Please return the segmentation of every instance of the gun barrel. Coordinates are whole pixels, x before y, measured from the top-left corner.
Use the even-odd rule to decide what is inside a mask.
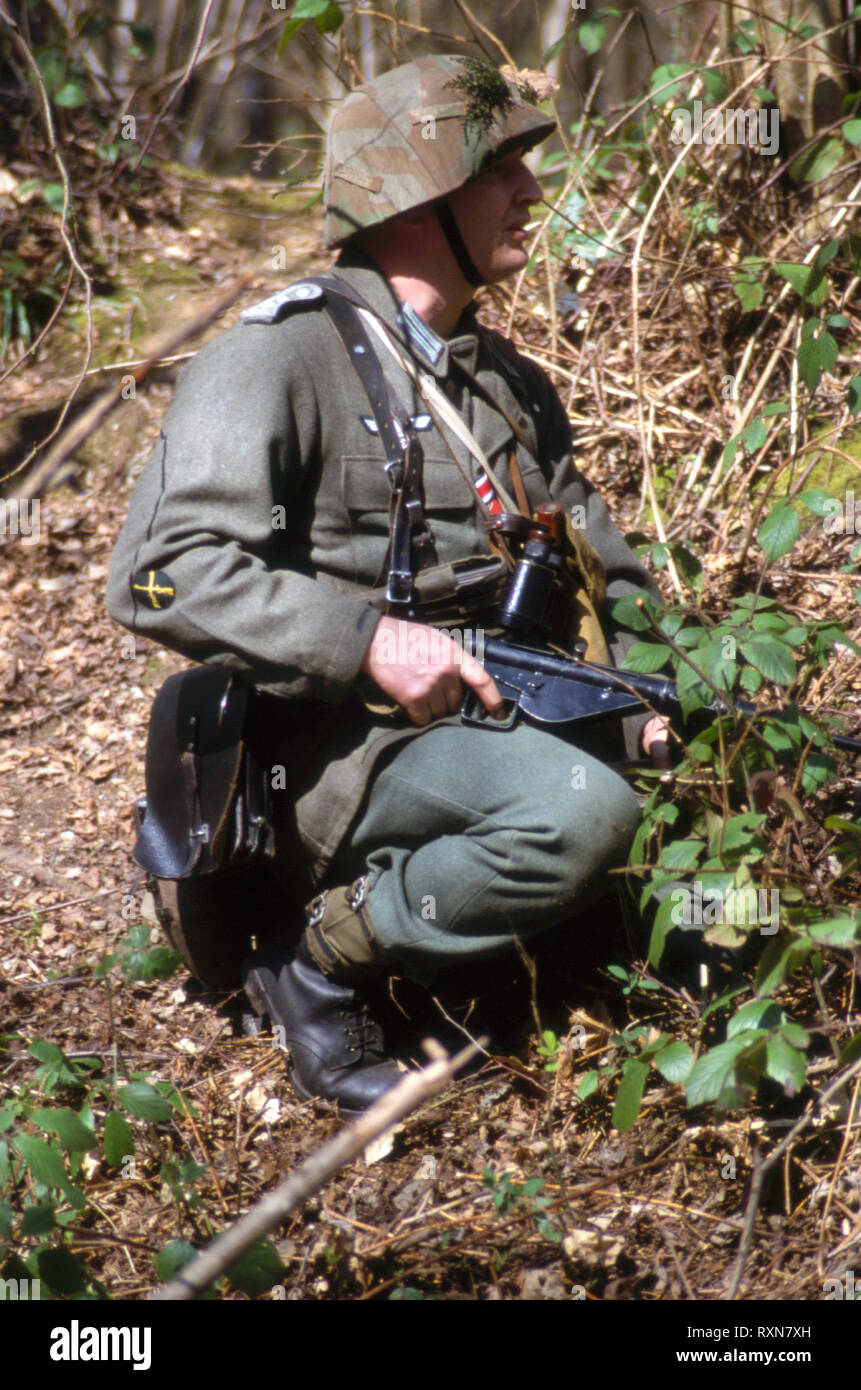
[[[617,670],[537,648],[524,647],[499,638],[485,638],[481,654],[485,660],[505,664],[520,670],[605,689],[636,695],[657,711],[669,715],[680,714],[681,708],[675,683],[666,677]],[[727,702],[715,700],[703,709],[703,713],[714,714],[734,712],[748,718],[758,713],[780,713],[760,709],[751,702],[741,699]],[[861,754],[861,741],[842,735],[828,734],[834,745],[844,751],[857,755]]]

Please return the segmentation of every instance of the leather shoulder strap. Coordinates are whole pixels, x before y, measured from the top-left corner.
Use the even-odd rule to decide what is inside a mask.
[[[390,513],[390,540],[388,556],[387,599],[391,613],[407,617],[413,612],[413,574],[438,563],[433,534],[424,517],[423,451],[409,415],[386,381],[380,360],[355,305],[362,296],[341,293],[341,284],[326,281],[326,312],[340,337],[346,353],[363,386],[386,454],[385,468],[392,490]]]

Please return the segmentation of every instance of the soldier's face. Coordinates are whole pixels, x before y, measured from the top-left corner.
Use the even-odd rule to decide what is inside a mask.
[[[479,177],[450,195],[449,201],[472,259],[487,283],[495,283],[521,270],[528,260],[526,226],[531,205],[542,196],[541,188],[517,151],[513,151]]]

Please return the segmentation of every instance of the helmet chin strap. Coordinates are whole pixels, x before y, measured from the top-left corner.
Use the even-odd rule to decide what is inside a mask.
[[[486,283],[471,257],[465,243],[453,212],[446,197],[436,201],[435,209],[444,234],[461,272],[470,285],[477,288]]]

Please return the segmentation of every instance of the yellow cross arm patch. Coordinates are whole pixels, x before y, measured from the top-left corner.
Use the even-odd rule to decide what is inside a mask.
[[[141,570],[132,576],[131,587],[137,601],[154,610],[159,611],[170,607],[175,596],[175,587],[171,579],[165,572],[157,570]]]

